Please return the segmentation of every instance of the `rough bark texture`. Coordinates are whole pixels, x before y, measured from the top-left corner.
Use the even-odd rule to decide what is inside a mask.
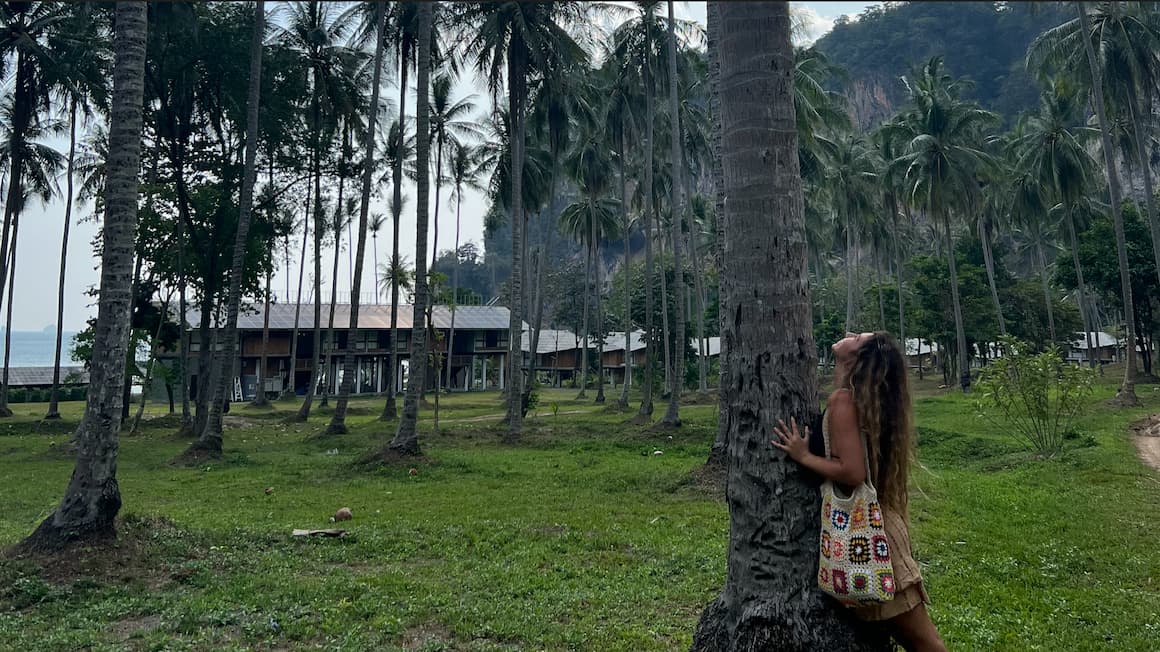
[[[116,7],[114,86],[111,107],[101,279],[91,372],[91,382],[84,416],[74,436],[77,453],[76,464],[60,506],[20,546],[26,550],[55,550],[74,542],[102,538],[114,535],[114,519],[122,503],[116,478],[119,427],[121,423],[121,391],[126,365],[132,294],[131,285],[134,243],[136,233],[143,104],[143,88],[146,30],[146,2],[119,2]]]
[[[264,0],[258,0],[255,4],[250,66],[247,94],[246,137],[243,176],[240,193],[238,222],[233,248],[226,311],[226,321],[219,364],[219,373],[215,383],[206,426],[190,449],[214,456],[221,455],[223,434],[222,418],[227,389],[233,384],[238,335],[237,326],[241,299],[242,281],[252,213],[253,194],[257,173],[256,157],[257,153],[259,107],[262,69],[262,47],[265,28]]]
[[[357,241],[351,292],[351,312],[347,340],[347,348],[343,361],[343,376],[334,413],[326,431],[331,434],[341,434],[347,432],[345,418],[354,381],[355,369],[354,342],[356,338],[361,300],[361,290],[366,244],[366,238],[373,170],[375,137],[380,91],[384,45],[385,7],[380,3],[376,3],[376,40],[372,81],[372,90],[365,142],[366,160],[363,170],[359,214],[359,235]]]
[[[679,403],[684,386],[685,354],[688,343],[685,333],[686,296],[682,258],[682,243],[684,239],[681,231],[684,209],[684,175],[682,171],[681,141],[682,137],[679,109],[674,1],[668,0],[668,37],[666,41],[669,72],[669,101],[671,145],[670,150],[672,172],[671,195],[671,230],[675,293],[674,325],[671,364],[672,385],[666,411],[661,424],[672,427],[680,426]]]
[[[725,203],[724,176],[721,160],[721,135],[719,81],[720,75],[719,48],[720,36],[719,3],[709,2],[707,6],[708,68],[711,127],[711,144],[712,154],[711,171],[713,178],[716,231],[715,263],[719,273],[723,269],[725,233],[724,226]],[[722,372],[728,367],[728,350],[722,337],[719,358],[718,398],[718,423],[717,434],[710,450],[707,465],[720,468],[725,466],[729,427],[728,410],[729,403],[728,388],[724,382]],[[718,332],[723,333],[729,306],[725,287],[719,285]]]
[[[1116,240],[1126,332],[1126,361],[1124,378],[1115,400],[1124,405],[1139,405],[1134,389],[1137,366],[1136,357],[1136,330],[1134,304],[1131,288],[1130,273],[1126,251],[1126,241],[1122,213],[1122,194],[1103,101],[1103,87],[1102,72],[1098,64],[1091,40],[1085,37],[1083,41],[1093,80],[1093,102],[1101,131],[1101,148],[1103,152],[1111,202],[1110,210],[1112,214]],[[1077,2],[1083,35],[1090,33],[1089,20],[1084,2]]]
[[[731,351],[722,382],[731,388],[727,495],[730,514],[729,551],[726,584],[720,596],[705,608],[693,638],[694,651],[753,650],[890,650],[883,638],[855,630],[857,622],[816,588],[820,495],[800,467],[768,444],[776,420],[794,417],[807,423],[816,409],[816,352],[813,340],[802,198],[792,100],[792,53],[789,38],[788,3],[720,3],[720,94],[723,136],[721,151],[725,181],[727,233],[722,280],[732,298],[723,335]]]
[[[428,298],[427,265],[430,152],[429,113],[429,86],[431,63],[431,36],[433,7],[431,3],[422,3],[417,11],[419,28],[416,121],[417,125],[416,144],[417,177],[415,286],[413,312],[413,325],[411,338],[409,380],[407,385],[402,414],[395,437],[387,447],[393,452],[408,455],[418,455],[420,451],[417,432],[417,424],[419,397],[424,385],[428,351],[426,321],[426,309]]]

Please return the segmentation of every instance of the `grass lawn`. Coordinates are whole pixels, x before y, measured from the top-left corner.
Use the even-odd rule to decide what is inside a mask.
[[[356,469],[354,460],[386,441],[394,429],[373,422],[381,403],[355,401],[351,435],[319,437],[330,412],[321,409],[309,424],[282,423],[293,402],[265,412],[235,406],[228,419],[224,460],[190,468],[167,464],[188,442],[173,438],[174,422],[158,413],[138,435],[122,438],[119,474],[124,503],[119,546],[92,555],[83,550],[47,565],[24,559],[0,560],[0,649],[73,650],[366,649],[449,650],[687,650],[699,612],[724,583],[728,513],[719,496],[693,480],[716,430],[715,406],[687,406],[680,431],[654,432],[624,423],[628,417],[574,401],[574,391],[547,390],[520,446],[500,445],[496,395],[457,395],[444,399],[441,434],[422,433],[426,458],[414,468]],[[925,388],[917,405],[922,467],[914,471],[913,536],[933,600],[932,614],[952,650],[1152,650],[1160,632],[1160,521],[1155,517],[1160,477],[1138,462],[1127,429],[1132,420],[1160,410],[1160,391],[1140,385],[1143,408],[1117,411],[1102,405],[1115,388],[1103,384],[1065,453],[1052,460],[1035,460],[977,416],[970,399]],[[0,424],[0,548],[15,544],[55,507],[73,466],[64,446],[82,406],[68,404],[65,424],[38,426],[44,405],[15,405],[16,417]],[[355,513],[346,539],[291,539],[292,528],[329,527],[329,515],[344,505]]]

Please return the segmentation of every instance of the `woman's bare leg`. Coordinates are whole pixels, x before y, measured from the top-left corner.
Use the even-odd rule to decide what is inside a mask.
[[[947,648],[941,639],[923,603],[913,609],[897,616],[890,620],[896,638],[908,652],[947,652]]]

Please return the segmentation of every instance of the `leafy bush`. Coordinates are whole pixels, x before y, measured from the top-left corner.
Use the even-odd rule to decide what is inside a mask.
[[[1060,451],[1075,419],[1085,407],[1087,397],[1091,394],[1096,373],[1088,368],[1063,362],[1060,352],[1054,345],[1039,353],[1033,353],[1028,345],[1011,337],[1003,338],[1004,354],[979,372],[977,407],[983,417],[1006,429],[1009,434],[1036,453],[1051,456]]]

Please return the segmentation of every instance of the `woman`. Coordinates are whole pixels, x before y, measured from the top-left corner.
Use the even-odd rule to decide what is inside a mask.
[[[946,650],[924,606],[929,599],[923,586],[919,566],[912,555],[908,531],[908,498],[907,479],[913,448],[911,405],[905,359],[894,340],[886,332],[848,334],[832,346],[835,358],[834,391],[830,394],[821,426],[830,443],[830,456],[815,454],[810,449],[823,450],[820,439],[811,447],[809,427],[801,434],[795,421],[788,426],[783,422],[774,430],[779,438],[771,443],[801,465],[847,489],[857,486],[866,480],[866,458],[884,514],[885,526],[897,588],[893,601],[857,607],[854,612],[863,620],[888,621],[895,637],[909,651],[942,651]],[[866,450],[862,445],[865,434]]]

